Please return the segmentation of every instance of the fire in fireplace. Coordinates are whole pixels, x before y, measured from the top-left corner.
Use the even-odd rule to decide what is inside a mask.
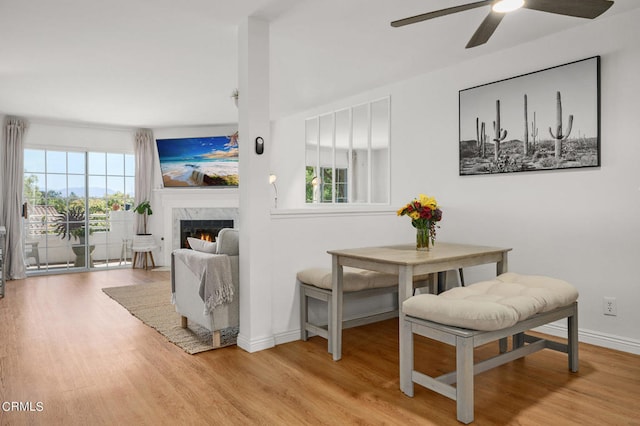
[[[181,220],[180,223],[181,248],[190,248],[186,238],[191,237],[213,242],[222,228],[233,228],[234,224],[234,220]]]

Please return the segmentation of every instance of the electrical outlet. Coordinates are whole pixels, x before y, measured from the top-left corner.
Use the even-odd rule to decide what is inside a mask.
[[[603,302],[603,313],[604,315],[615,316],[617,315],[617,305],[616,298],[614,297],[604,297]]]

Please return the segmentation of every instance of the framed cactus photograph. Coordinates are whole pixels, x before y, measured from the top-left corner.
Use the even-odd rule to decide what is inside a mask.
[[[592,167],[600,167],[600,56],[589,58],[470,88],[459,91],[459,175],[472,175]]]

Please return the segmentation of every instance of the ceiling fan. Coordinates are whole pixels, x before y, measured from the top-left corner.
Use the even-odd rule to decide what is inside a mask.
[[[609,0],[485,0],[426,13],[411,17],[390,22],[392,27],[399,27],[468,10],[491,5],[492,9],[480,25],[467,44],[466,49],[485,44],[494,32],[506,13],[513,11],[522,7],[529,9],[556,14],[592,19],[598,17],[612,6],[614,2]]]

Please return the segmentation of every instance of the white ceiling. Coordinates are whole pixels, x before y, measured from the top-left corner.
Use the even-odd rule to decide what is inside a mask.
[[[132,127],[165,127],[237,123],[237,111],[230,96],[237,83],[237,25],[247,16],[263,17],[271,22],[271,99],[272,119],[385,84],[540,38],[591,21],[521,9],[506,17],[487,45],[472,49],[463,48],[488,11],[485,7],[400,28],[390,28],[389,21],[473,1],[455,0],[246,0],[110,0],[0,0],[0,112],[32,118]],[[616,0],[614,6],[598,19],[640,7],[639,0]]]

